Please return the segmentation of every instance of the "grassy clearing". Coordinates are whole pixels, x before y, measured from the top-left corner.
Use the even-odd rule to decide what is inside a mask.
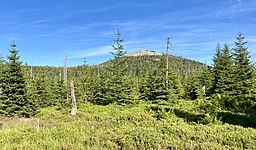
[[[8,126],[2,117],[1,125],[4,129],[0,130],[0,137],[5,137],[0,139],[0,147],[7,150],[14,149],[256,149],[256,130],[253,128],[245,128],[241,126],[237,126],[228,124],[223,124],[219,121],[214,123],[205,124],[190,120],[184,116],[194,115],[203,121],[205,118],[204,114],[195,111],[192,106],[194,102],[188,101],[189,102],[170,105],[139,104],[132,106],[124,106],[114,105],[102,106],[87,104],[79,105],[77,116],[71,116],[68,109],[61,109],[54,107],[41,110],[37,117],[40,117],[40,130],[38,133],[34,128],[35,121],[23,121],[17,120],[9,121]],[[181,108],[192,108],[185,111]]]

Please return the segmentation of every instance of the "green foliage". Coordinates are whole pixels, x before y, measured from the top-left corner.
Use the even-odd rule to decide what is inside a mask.
[[[218,44],[217,48],[217,52],[214,61],[214,65],[213,70],[214,74],[213,87],[213,94],[225,94],[232,95],[234,84],[234,67],[232,58],[229,48],[227,44],[225,44],[223,50],[220,50],[220,46]]]
[[[231,54],[229,48],[227,44],[224,45],[223,51],[218,44],[216,52],[214,59],[214,65],[213,69],[214,75],[213,86],[212,90],[213,94],[218,95],[212,97],[222,97],[215,100],[222,101],[218,103],[221,104],[222,109],[226,109],[231,110],[234,112],[244,112],[252,107],[252,103],[255,99],[254,92],[255,94],[255,73],[254,68],[251,63],[249,54],[248,49],[245,45],[248,42],[244,42],[244,38],[242,34],[243,33],[239,33],[236,40],[232,55]]]
[[[165,76],[164,72],[160,69],[156,69],[156,70],[151,71],[148,75],[146,82],[146,86],[143,87],[142,91],[144,91],[143,95],[145,96],[146,100],[158,102],[163,100],[167,101],[169,97],[169,92],[167,88],[166,87],[165,80]]]
[[[202,99],[210,95],[210,91],[212,86],[211,81],[212,81],[212,77],[211,68],[205,66],[204,71],[196,74],[194,74],[186,78],[185,93],[186,91],[185,96],[186,98],[194,100],[198,99]]]
[[[251,95],[254,93],[254,89],[255,75],[254,70],[252,64],[250,60],[250,56],[248,50],[248,49],[245,45],[247,42],[244,41],[244,35],[243,37],[242,33],[239,33],[237,37],[237,39],[235,43],[235,48],[233,49],[233,53],[235,65],[235,79],[236,83],[234,87],[234,92],[236,93],[235,95],[240,97],[244,95]]]
[[[9,116],[19,115],[20,116],[27,116],[31,115],[31,112],[30,105],[34,105],[27,99],[26,95],[25,86],[26,88],[25,80],[22,69],[21,65],[22,63],[23,62],[19,61],[20,56],[18,54],[18,50],[16,50],[16,46],[13,42],[13,44],[11,44],[11,49],[9,50],[11,54],[8,58],[9,60],[6,64],[6,66],[3,71],[0,79],[1,85],[0,84],[2,93],[0,96],[0,106],[1,114],[3,114]]]
[[[126,53],[126,51],[125,51],[123,46],[122,43],[124,41],[121,37],[121,33],[119,29],[118,28],[116,35],[116,39],[114,40],[116,43],[116,45],[112,45],[113,49],[114,50],[109,52],[113,55],[114,55],[114,59],[118,59],[124,57],[124,56]]]
[[[104,73],[97,77],[99,81],[95,88],[96,90],[94,96],[95,100],[93,101],[98,104],[102,104],[104,105],[116,102],[116,103],[123,104],[130,104],[134,102],[134,98],[132,96],[132,89],[130,79],[131,81],[131,77],[126,75],[126,71],[127,67],[126,63],[126,59],[122,59],[125,53],[124,49],[121,43],[123,42],[120,31],[118,29],[117,37],[118,38],[114,41],[118,43],[115,47],[113,44],[114,52],[111,52],[114,56],[115,59],[111,61],[113,63],[105,68]]]
[[[0,136],[5,138],[0,138],[0,145],[2,149],[255,149],[256,141],[255,143],[256,130],[252,128],[245,128],[227,124],[221,125],[212,123],[205,125],[194,123],[190,123],[181,118],[176,116],[171,110],[162,115],[149,110],[152,107],[156,107],[156,105],[141,104],[131,107],[116,105],[103,106],[86,104],[78,106],[78,112],[76,116],[71,116],[67,110],[58,110],[54,107],[44,109],[37,115],[40,119],[40,129],[38,133],[34,128],[34,122],[12,121],[16,124],[19,124],[19,126],[12,125],[11,121],[8,123],[9,129],[0,130]],[[158,111],[166,109],[167,104]],[[158,116],[163,119],[158,120],[156,116]]]
[[[255,119],[255,73],[242,34],[238,35],[235,47],[232,54],[227,43],[223,49],[218,44],[214,58],[214,66],[210,67],[197,62],[170,55],[168,75],[167,77],[165,63],[163,56],[138,56],[134,57],[126,56],[122,43],[121,34],[118,30],[112,52],[114,59],[100,65],[88,66],[85,61],[84,66],[70,67],[68,71],[69,77],[75,81],[75,90],[78,106],[78,112],[76,116],[70,116],[70,100],[68,84],[62,81],[62,67],[34,66],[32,74],[27,65],[22,66],[14,44],[12,45],[11,54],[8,62],[0,61],[1,72],[0,77],[0,106],[1,114],[12,116],[17,115],[21,116],[36,115],[40,120],[40,132],[35,131],[33,127],[34,123],[30,117],[26,123],[22,118],[12,118],[0,117],[0,136],[5,138],[0,140],[0,146],[4,149],[255,149],[256,124]]]
[[[180,99],[184,97],[185,91],[183,86],[181,82],[181,78],[177,72],[177,71],[173,69],[169,69],[168,74],[169,72],[168,78],[169,76],[168,81],[168,85],[169,95],[169,99],[170,101],[174,101],[178,99]]]

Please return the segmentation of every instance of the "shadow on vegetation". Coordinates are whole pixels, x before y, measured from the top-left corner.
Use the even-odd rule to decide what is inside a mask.
[[[205,117],[205,115],[199,114],[194,114],[189,112],[183,111],[185,110],[174,109],[174,114],[179,117],[182,118],[184,118],[187,122],[191,122],[202,123]]]
[[[217,116],[217,120],[218,119],[224,123],[232,124],[233,125],[237,125],[245,127],[251,127],[255,128],[256,126],[256,114],[254,113],[244,114],[240,114],[229,112],[218,112]]]
[[[244,127],[249,127],[256,128],[256,113],[243,114],[239,114],[230,112],[218,112],[216,117],[218,118],[216,119],[222,121],[220,122],[227,123],[233,125],[238,125]],[[181,118],[183,118],[188,122],[194,122],[198,123],[207,124],[207,123],[205,120],[205,118],[206,116],[202,114],[194,114],[183,110],[175,109],[174,110],[175,115]]]

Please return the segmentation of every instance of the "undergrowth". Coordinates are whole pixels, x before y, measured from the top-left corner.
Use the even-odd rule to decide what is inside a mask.
[[[174,104],[166,104],[162,105],[141,103],[142,104],[123,106],[113,104],[111,105],[103,106],[88,104],[82,104],[78,105],[78,112],[76,116],[71,116],[68,108],[51,107],[41,110],[37,116],[40,120],[40,130],[36,131],[34,128],[35,121],[27,122],[17,121],[9,122],[8,127],[0,130],[0,149],[8,150],[13,149],[256,149],[256,130],[253,128],[245,128],[241,126],[229,124],[210,118],[210,121],[206,121],[210,116],[199,111],[195,106],[196,101],[181,101]],[[6,121],[0,121],[1,126],[6,126]]]

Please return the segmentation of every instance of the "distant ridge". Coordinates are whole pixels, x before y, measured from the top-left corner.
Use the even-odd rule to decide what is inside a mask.
[[[163,55],[152,50],[139,50],[141,51],[137,51],[132,53],[126,56],[137,56],[150,55],[148,56],[157,55]]]

